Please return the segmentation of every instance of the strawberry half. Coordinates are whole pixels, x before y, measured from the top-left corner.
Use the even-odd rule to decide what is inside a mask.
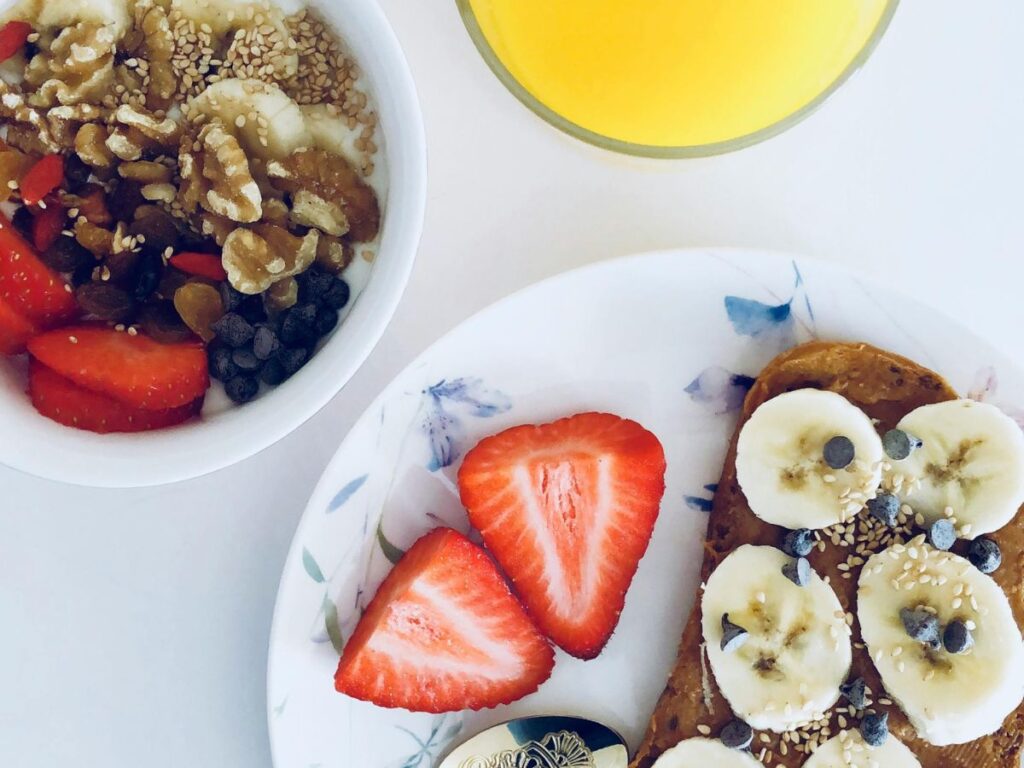
[[[105,395],[87,390],[51,370],[35,360],[31,360],[29,370],[29,394],[35,408],[44,416],[65,425],[98,433],[138,432],[164,428],[182,423],[198,415],[202,406],[202,399],[176,408],[158,411],[131,408]]]
[[[341,693],[385,707],[435,713],[491,707],[512,702],[534,691],[550,676],[554,663],[553,650],[533,625],[486,553],[455,530],[440,528],[419,539],[392,570],[372,600],[342,654],[335,678],[335,687]]]
[[[33,247],[21,235],[4,215],[0,213],[0,299],[4,300],[29,321],[40,327],[50,327],[67,321],[77,314],[78,307],[70,287],[61,275],[53,271],[40,260]]]
[[[185,405],[201,398],[209,386],[207,358],[201,344],[197,342],[163,344],[142,335],[133,335],[103,326],[69,326],[34,337],[28,345],[30,354],[48,367],[86,389],[107,395],[131,407],[150,410],[162,410]]]
[[[664,491],[665,455],[658,438],[635,422],[604,413],[583,413],[548,424],[519,426],[485,439],[466,455],[458,476],[461,499],[485,543],[512,580],[515,588],[540,630],[571,655],[586,659],[598,656],[617,625],[627,591],[652,534]]]
[[[0,355],[12,355],[19,354],[25,351],[27,341],[37,332],[35,327],[9,304],[4,299],[0,298]]]

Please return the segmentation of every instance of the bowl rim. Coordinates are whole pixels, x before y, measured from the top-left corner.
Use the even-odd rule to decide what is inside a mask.
[[[482,30],[471,6],[471,0],[456,0],[460,15],[471,39],[484,61],[499,80],[522,104],[552,126],[573,137],[602,149],[632,156],[659,159],[678,159],[708,157],[735,151],[754,145],[780,134],[801,122],[820,107],[867,62],[886,32],[901,0],[886,0],[886,6],[874,29],[862,48],[835,80],[804,106],[771,124],[748,134],[721,141],[694,145],[664,146],[643,144],[612,138],[586,128],[564,117],[546,105],[527,90],[507,68],[494,51]]]
[[[387,209],[371,274],[344,321],[322,350],[294,378],[243,408],[232,408],[209,421],[192,421],[178,427],[148,433],[100,435],[70,429],[37,416],[25,396],[25,411],[32,411],[28,429],[37,431],[27,445],[18,439],[18,422],[9,431],[0,424],[0,464],[36,477],[85,487],[129,488],[157,486],[202,477],[252,457],[295,431],[331,401],[368,358],[393,318],[410,278],[422,233],[426,207],[427,173],[426,139],[422,113],[409,64],[394,31],[377,1],[359,1],[362,35],[373,40],[374,67],[367,66],[366,57],[356,55],[371,84],[371,95],[380,110],[383,100],[378,92],[386,87],[394,131],[381,137],[386,167]],[[345,28],[339,34],[347,46],[355,47]]]

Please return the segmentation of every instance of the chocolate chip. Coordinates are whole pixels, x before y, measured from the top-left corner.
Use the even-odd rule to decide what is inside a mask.
[[[1002,559],[1001,551],[998,545],[994,540],[982,537],[973,541],[968,552],[968,559],[980,571],[985,574],[991,574],[1000,567]]]
[[[887,456],[894,460],[903,460],[909,457],[911,453],[922,445],[922,441],[918,438],[900,429],[891,429],[885,433],[882,439],[883,448]]]
[[[860,730],[862,736],[864,740],[869,746],[878,747],[885,743],[889,735],[888,722],[888,712],[879,714],[869,714],[864,717],[861,723]]]
[[[815,543],[814,535],[812,531],[808,529],[800,529],[787,532],[784,538],[782,546],[783,551],[792,557],[805,557],[810,554],[814,547]]]
[[[973,636],[965,623],[959,620],[953,620],[946,627],[942,638],[943,645],[948,652],[954,654],[959,654],[968,650],[973,644]]]
[[[723,744],[727,747],[739,750],[744,750],[750,747],[753,739],[753,730],[747,723],[737,719],[729,722],[722,730],[719,737]]]
[[[921,608],[903,608],[900,612],[900,618],[909,637],[913,640],[927,644],[932,644],[939,638],[940,624],[937,616]]]
[[[809,583],[811,575],[811,567],[808,560],[804,557],[800,557],[785,564],[782,569],[782,574],[799,587],[804,587]]]
[[[826,464],[833,469],[844,469],[852,463],[855,457],[855,450],[853,442],[847,437],[843,436],[835,436],[828,440],[825,445],[823,451],[823,457]]]
[[[948,519],[943,518],[935,521],[929,528],[928,533],[928,539],[932,546],[940,550],[947,551],[951,549],[957,540],[957,536],[954,524]]]
[[[881,492],[874,498],[867,501],[867,509],[871,515],[888,527],[896,527],[898,516],[900,508],[900,500],[894,495],[889,493]]]
[[[746,642],[749,637],[749,632],[742,627],[733,623],[729,619],[728,614],[723,614],[721,621],[723,633],[721,641],[721,650],[727,653],[731,653],[737,650]]]
[[[859,677],[841,685],[839,689],[841,695],[857,710],[863,710],[866,705],[866,685],[864,679]]]

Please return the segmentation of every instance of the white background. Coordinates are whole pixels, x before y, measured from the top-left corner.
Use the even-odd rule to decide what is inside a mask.
[[[0,468],[0,764],[6,767],[269,767],[264,698],[266,647],[277,580],[294,527],[317,478],[350,425],[376,394],[414,355],[468,315],[512,291],[565,269],[631,252],[686,245],[736,245],[786,250],[825,258],[894,285],[951,313],[1017,359],[1023,359],[1021,292],[1024,254],[1024,5],[1014,0],[904,0],[885,39],[865,68],[814,116],[782,136],[735,154],[705,160],[643,161],[608,154],[564,137],[533,116],[502,88],[474,51],[451,1],[382,0],[417,78],[428,134],[430,174],[426,227],[417,265],[402,305],[376,352],[343,392],[309,424],[252,460],[200,480],[150,490],[104,491],[61,486]]]

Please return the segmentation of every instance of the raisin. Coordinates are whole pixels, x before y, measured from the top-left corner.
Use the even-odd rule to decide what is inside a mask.
[[[14,214],[11,221],[15,228],[23,235],[31,238],[33,226],[33,217],[30,210],[27,206],[22,206],[17,209]]]
[[[137,252],[125,250],[109,254],[102,263],[109,271],[109,280],[128,288],[134,289],[140,257]]]
[[[76,300],[81,308],[86,312],[100,319],[119,322],[129,319],[135,311],[135,302],[127,292],[115,285],[105,282],[88,282],[78,287],[75,293]]]
[[[64,173],[66,189],[70,192],[78,192],[88,181],[92,171],[90,167],[75,153],[71,153],[65,158]]]
[[[165,268],[156,292],[162,298],[173,299],[174,295],[179,288],[191,281],[191,276],[169,266]],[[222,305],[224,305],[223,297],[221,295]]]
[[[71,282],[75,287],[88,283],[92,281],[92,275],[95,268],[95,260],[91,263],[85,263],[76,268],[72,273],[71,278]]]
[[[117,220],[128,222],[133,220],[135,211],[140,206],[146,203],[141,191],[142,185],[132,180],[121,179],[116,184],[108,200],[109,210]]]
[[[144,252],[140,255],[135,277],[134,295],[141,300],[154,293],[159,286],[164,268],[161,256],[152,252]]]
[[[92,268],[97,264],[93,254],[79,244],[73,237],[60,236],[50,247],[40,254],[41,258],[49,267],[59,272],[74,272],[81,267],[88,266]]]
[[[212,327],[224,314],[219,292],[211,286],[200,282],[190,282],[180,287],[174,294],[174,306],[179,315],[189,328],[205,341],[210,342],[216,335]]]
[[[128,229],[129,234],[142,238],[141,247],[144,252],[151,252],[161,256],[169,248],[174,249],[178,243],[179,233],[177,226],[172,216],[159,208],[144,217],[133,222]]]
[[[163,343],[173,343],[193,339],[192,331],[184,324],[171,301],[149,301],[140,308],[137,319],[137,323],[146,334],[157,341]]]
[[[346,306],[350,297],[350,289],[348,284],[345,280],[334,277],[329,287],[323,295],[321,300],[324,305],[338,311]]]

